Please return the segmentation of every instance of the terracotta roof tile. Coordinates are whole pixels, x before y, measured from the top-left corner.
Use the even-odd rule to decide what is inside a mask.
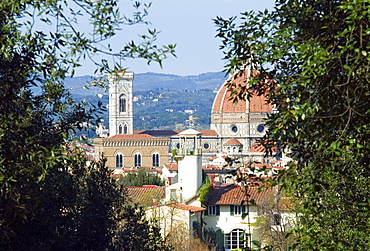
[[[153,199],[161,199],[165,198],[165,187],[164,187],[142,186],[144,187],[126,187],[125,189],[130,199],[135,203],[142,205],[150,206],[154,203]]]
[[[134,139],[138,138],[136,139],[145,138],[156,138],[152,136],[147,134],[126,134],[124,135],[115,135],[108,138],[113,139]]]
[[[174,163],[169,163],[171,164],[166,164],[165,167],[167,168],[171,171],[178,171],[178,164]]]
[[[265,152],[265,148],[264,147],[260,142],[257,141],[253,143],[250,148],[250,152],[254,152],[263,153]],[[275,152],[279,151],[278,150],[277,147],[272,147],[272,151]]]
[[[249,70],[240,71],[231,76],[221,87],[218,92],[214,101],[212,108],[212,114],[217,113],[243,113],[247,112],[256,113],[264,112],[268,113],[272,112],[273,107],[271,104],[267,103],[267,99],[266,95],[257,95],[257,92],[253,92],[256,93],[250,97],[249,102],[249,109],[247,109],[247,102],[244,100],[238,100],[238,104],[233,104],[233,100],[230,100],[230,96],[232,91],[227,88],[227,84],[231,81],[235,84],[235,89],[241,87],[245,87],[247,81],[249,77]]]
[[[191,213],[198,212],[206,210],[206,208],[194,206],[184,204],[180,203],[173,203],[169,204],[159,205],[160,206],[166,206],[173,207],[178,209],[193,212]]]
[[[220,89],[217,94],[213,104],[212,111],[212,113],[245,113],[246,111],[246,101],[244,100],[239,100],[237,104],[232,103],[234,101],[229,99],[231,92],[227,87],[225,83]]]
[[[273,105],[267,102],[267,99],[265,95],[257,96],[258,95],[253,95],[250,99],[249,108],[249,112],[254,113],[258,113],[262,112],[267,113],[271,113],[273,108]]]
[[[134,173],[139,171],[136,169],[123,169],[123,172],[126,173]]]
[[[242,187],[234,185],[223,187],[212,187],[209,194],[208,199],[206,205],[240,205],[243,201],[245,202],[253,200],[258,204],[262,203],[270,199],[271,195],[271,188],[264,189],[260,192],[258,192],[259,187],[247,187],[249,186]]]
[[[216,136],[218,135],[216,131],[214,130],[197,130],[202,133],[202,136]]]
[[[254,168],[263,169],[263,168],[270,169],[274,169],[281,170],[285,168],[281,166],[274,166],[270,164],[266,163],[255,163],[252,165],[248,165],[247,163],[246,167],[250,168]]]
[[[230,139],[225,143],[223,144],[226,145],[237,145],[240,146],[244,144],[239,143],[241,142],[236,139],[237,138],[232,138]]]
[[[223,170],[223,168],[221,167],[219,167],[211,165],[205,165],[201,167],[203,168],[201,169],[206,170]]]

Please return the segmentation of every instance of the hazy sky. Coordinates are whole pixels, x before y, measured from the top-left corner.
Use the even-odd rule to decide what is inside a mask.
[[[164,61],[162,70],[155,62],[148,66],[143,59],[127,60],[123,63],[129,70],[138,73],[151,72],[184,75],[197,75],[201,73],[222,71],[224,63],[222,59],[223,55],[219,48],[221,40],[215,37],[216,33],[216,28],[212,20],[218,16],[225,18],[238,15],[242,12],[253,10],[257,10],[272,9],[274,5],[274,0],[152,0],[152,4],[147,19],[152,23],[149,28],[155,28],[161,32],[158,41],[159,44],[177,44],[176,51],[177,58],[169,58]],[[136,26],[124,27],[122,31],[115,37],[112,43],[118,48],[126,42],[132,39],[136,39],[138,33],[143,33],[148,28],[142,25]],[[82,68],[78,70],[76,75],[92,75],[94,67],[88,62],[84,62]],[[132,1],[125,0],[127,2],[131,5]]]

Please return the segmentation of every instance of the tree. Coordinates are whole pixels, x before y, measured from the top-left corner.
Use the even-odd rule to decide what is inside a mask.
[[[110,173],[103,162],[93,162],[88,166],[86,156],[77,148],[69,149],[68,136],[70,132],[81,128],[83,122],[96,120],[94,113],[100,109],[99,105],[87,109],[83,103],[74,103],[62,83],[67,74],[73,74],[75,68],[80,66],[79,60],[98,52],[103,53],[102,44],[108,47],[107,40],[113,36],[121,24],[143,23],[147,12],[148,5],[143,8],[139,3],[135,3],[136,12],[133,19],[120,16],[116,1],[107,0],[97,1],[12,1],[0,2],[0,146],[0,247],[4,250],[40,249],[47,250],[104,250],[113,248],[112,238],[116,235],[116,228],[122,217],[122,207],[125,198],[121,190],[110,177]],[[139,44],[131,42],[116,54],[107,49],[106,54],[123,59],[127,57],[139,57],[161,63],[168,53],[173,53],[174,46],[170,45],[160,48],[155,45],[157,31],[149,31],[150,35],[143,37],[143,42]],[[78,21],[87,17],[92,32],[81,33],[78,29]],[[108,63],[103,60],[100,64],[100,71],[108,70]],[[114,70],[119,70],[120,66],[116,65]]]
[[[293,245],[292,235],[289,234],[289,230],[294,224],[294,220],[295,216],[290,207],[291,204],[288,198],[284,197],[278,191],[276,194],[272,194],[270,199],[265,201],[258,206],[259,215],[255,224],[258,228],[256,229],[258,233],[259,241],[253,240],[253,244],[257,244],[257,246],[266,248],[269,247],[273,250],[278,250],[280,251],[289,250],[289,246]]]
[[[160,229],[155,219],[147,220],[143,208],[136,205],[131,206],[127,206],[124,215],[125,222],[125,226],[123,230],[119,231],[115,239],[115,243],[118,249],[116,250],[141,251],[139,250],[168,251],[173,250],[171,246],[165,243],[160,233]]]
[[[242,13],[242,22],[237,25],[235,17],[227,19],[217,18],[218,36],[223,39],[221,48],[225,50],[226,67],[229,71],[248,70],[259,73],[251,77],[248,86],[234,86],[230,82],[230,88],[234,89],[235,99],[248,97],[251,90],[269,93],[269,98],[279,111],[271,115],[267,122],[269,129],[264,144],[268,149],[274,143],[292,159],[287,170],[283,171],[276,180],[291,195],[297,199],[296,207],[299,217],[294,233],[297,247],[306,250],[368,250],[370,245],[366,238],[369,232],[370,195],[369,138],[370,87],[369,83],[370,13],[368,1],[321,0],[317,1],[298,0],[278,1],[274,10],[255,13],[251,12]]]
[[[140,168],[137,173],[129,173],[128,172],[126,176],[121,176],[120,181],[118,181],[124,185],[124,186],[129,187],[140,187],[144,185],[152,185],[163,186],[166,184],[165,183],[157,174],[153,173],[149,173],[144,169],[146,168]]]

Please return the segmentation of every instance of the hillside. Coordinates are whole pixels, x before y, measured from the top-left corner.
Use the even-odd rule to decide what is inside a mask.
[[[198,75],[181,76],[168,74],[151,73],[135,74],[134,81],[134,91],[150,90],[161,89],[161,88],[171,90],[193,90],[210,89],[212,90],[216,88],[218,89],[225,80],[226,80],[225,73],[221,72],[213,72],[209,73],[205,73]]]
[[[134,130],[149,129],[185,129],[191,122],[196,129],[208,129],[210,122],[210,114],[212,105],[216,92],[225,81],[224,73],[221,72],[217,73],[206,73],[195,76],[181,76],[165,74],[149,73],[136,74],[134,78]],[[100,100],[105,108],[108,104],[108,97],[107,92],[100,88],[95,87],[86,89],[84,85],[91,80],[91,76],[81,76],[66,79],[65,84],[67,89],[69,89],[74,99],[77,101],[85,100],[90,103],[95,104]],[[104,124],[108,127],[108,112],[106,111],[99,115],[104,119]]]
[[[139,91],[154,90],[161,89],[182,91],[189,90],[193,91],[194,90],[208,89],[212,90],[217,89],[223,84],[226,79],[224,72],[211,72],[209,73],[204,73],[197,75],[182,76],[170,74],[150,73],[143,73],[135,74],[133,83],[134,87],[134,92]],[[101,88],[93,87],[87,89],[83,87],[89,82],[93,77],[85,75],[86,76],[79,76],[65,79],[65,84],[66,88],[70,90],[72,94],[89,95],[96,95],[97,93],[104,92]]]

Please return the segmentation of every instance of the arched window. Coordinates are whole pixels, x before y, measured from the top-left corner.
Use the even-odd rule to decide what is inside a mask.
[[[231,153],[231,147],[229,147],[231,146],[227,147],[227,153]]]
[[[128,128],[126,124],[124,126],[123,134],[128,134]]]
[[[116,167],[120,168],[123,167],[123,155],[120,153],[119,152],[116,156]]]
[[[137,167],[141,167],[141,154],[139,153],[135,153],[134,158],[134,166]]]
[[[123,131],[122,126],[121,124],[119,125],[118,134],[122,134]]]
[[[247,238],[250,236],[247,234],[243,234],[243,231],[245,230],[239,229],[235,229],[230,232],[231,233],[225,234],[225,243],[226,249],[243,249],[245,246],[246,237]]]
[[[126,107],[127,103],[126,105],[127,101],[125,95],[121,95],[119,99],[119,112],[125,112],[127,111]]]
[[[159,160],[159,154],[157,153],[153,153],[152,158],[152,166],[157,167],[159,167],[159,163],[160,165]]]

